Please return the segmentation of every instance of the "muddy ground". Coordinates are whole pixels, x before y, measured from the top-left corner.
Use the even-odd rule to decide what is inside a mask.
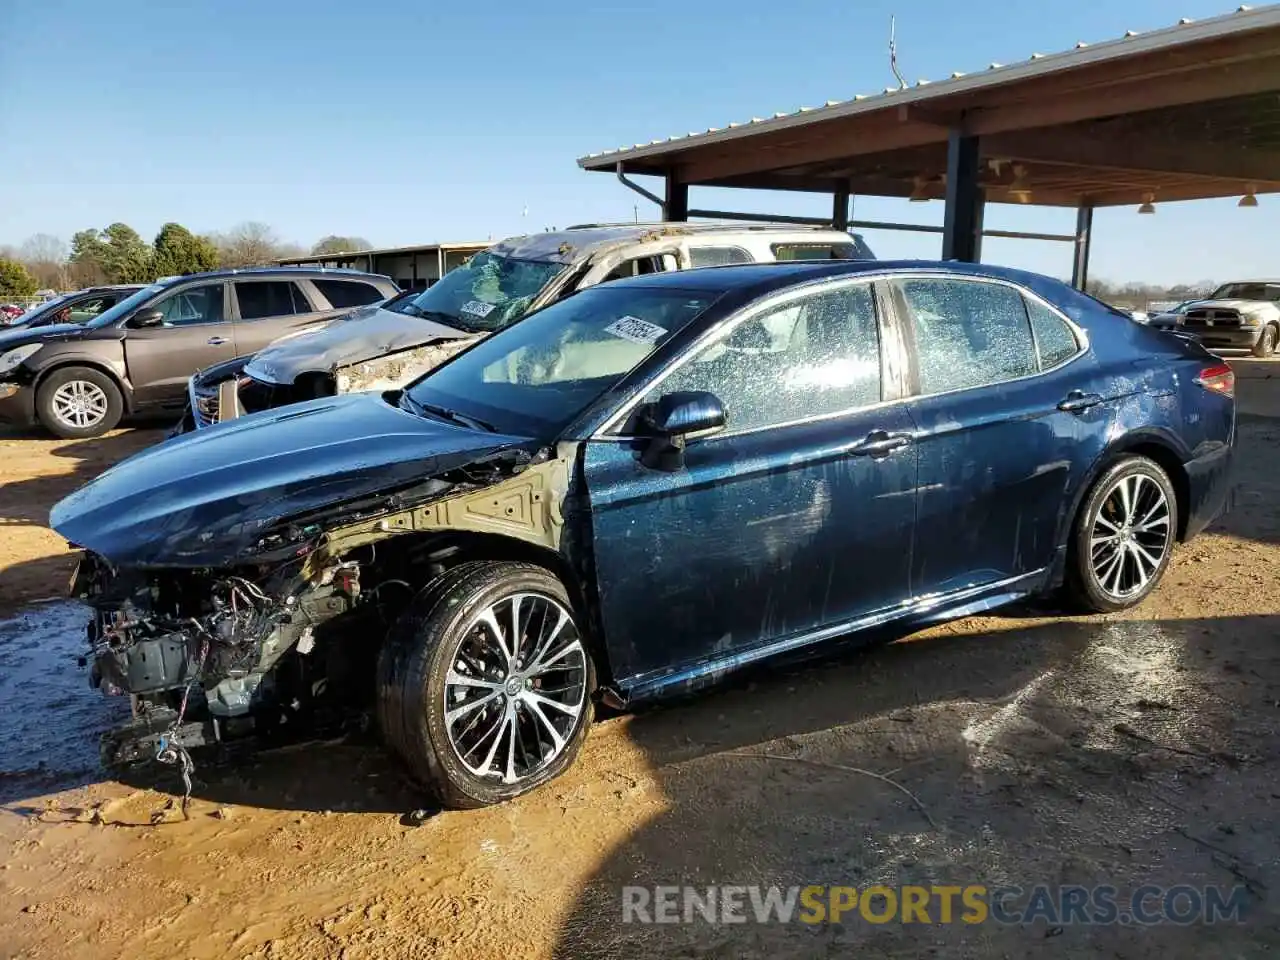
[[[169,808],[173,779],[114,781],[98,772],[92,736],[123,708],[90,692],[76,663],[83,613],[65,602],[16,605],[59,595],[70,569],[57,538],[41,527],[49,504],[112,460],[157,438],[137,430],[80,445],[9,435],[0,440],[0,517],[5,525],[0,573],[0,802],[0,957],[266,958],[781,957],[846,956],[861,948],[875,956],[1262,957],[1280,950],[1280,646],[1280,377],[1280,365],[1243,364],[1237,507],[1208,534],[1180,548],[1160,589],[1137,609],[1118,616],[1064,619],[1041,607],[976,618],[799,668],[763,671],[711,696],[597,724],[575,769],[524,800],[483,811],[438,814],[415,828],[400,821],[419,801],[370,740],[300,745],[228,769],[199,771],[190,821]],[[1246,889],[1247,920],[1210,927],[889,924],[624,926],[620,921],[623,884],[875,884],[1239,885]]]

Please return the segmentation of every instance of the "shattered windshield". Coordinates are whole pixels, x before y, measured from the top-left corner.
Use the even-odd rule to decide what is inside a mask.
[[[502,329],[525,314],[538,294],[566,268],[560,263],[517,259],[483,251],[447,274],[412,302],[412,310],[404,310],[473,333],[489,333]]]
[[[719,296],[718,292],[606,285],[590,288],[529,315],[526,319],[486,339],[407,388],[406,409],[446,415],[448,419],[486,424],[503,433],[553,439],[578,415],[707,308]]]

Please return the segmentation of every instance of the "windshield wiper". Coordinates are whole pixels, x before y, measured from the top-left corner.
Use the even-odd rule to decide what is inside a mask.
[[[430,310],[413,305],[408,309],[412,310],[412,315],[418,318],[430,320],[455,328],[459,326],[459,318],[439,310]]]
[[[498,432],[496,426],[482,419],[434,404],[425,404],[412,398],[407,392],[401,395],[401,405],[418,416],[428,415],[445,421],[455,423],[473,429],[478,429],[494,433]]]

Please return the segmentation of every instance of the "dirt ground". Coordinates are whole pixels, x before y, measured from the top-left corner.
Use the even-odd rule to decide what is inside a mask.
[[[1116,616],[1065,619],[1042,607],[970,619],[805,666],[759,673],[699,699],[597,723],[577,765],[558,781],[517,802],[480,811],[436,814],[417,827],[401,820],[419,801],[370,739],[291,747],[230,768],[200,770],[189,821],[170,808],[174,778],[116,782],[97,770],[92,738],[122,707],[91,692],[76,665],[84,614],[64,601],[17,606],[61,593],[69,568],[57,537],[41,527],[49,504],[112,460],[157,438],[139,430],[80,445],[9,435],[0,440],[0,514],[6,526],[0,561],[0,748],[0,957],[293,958],[798,957],[851,955],[977,957],[1263,957],[1280,951],[1280,646],[1280,376],[1280,364],[1239,364],[1240,429],[1235,510],[1199,539],[1180,547],[1159,590],[1138,608]],[[622,885],[693,884],[1084,884],[1246,887],[1246,921],[1206,926],[870,924],[858,918],[834,925],[623,925]]]

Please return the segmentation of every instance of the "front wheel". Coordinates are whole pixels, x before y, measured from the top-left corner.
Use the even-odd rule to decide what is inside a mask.
[[[446,807],[473,808],[512,799],[559,775],[576,759],[592,720],[595,671],[567,591],[558,578],[542,567],[513,561],[461,564],[426,587],[392,629],[379,659],[378,717],[384,737],[414,774]]]
[[[1280,336],[1280,329],[1274,324],[1268,324],[1261,332],[1258,340],[1252,349],[1253,356],[1260,358],[1269,358],[1275,354]]]
[[[1141,456],[1129,456],[1110,467],[1094,483],[1079,512],[1069,552],[1067,582],[1069,592],[1078,605],[1091,612],[1112,612],[1135,606],[1154,589],[1169,563],[1178,526],[1176,493],[1167,474],[1156,462]]]
[[[36,414],[41,424],[57,436],[68,439],[83,439],[101,436],[114,428],[123,415],[124,405],[120,390],[109,376],[95,369],[84,367],[69,367],[57,370],[47,376],[38,388],[36,399]]]

